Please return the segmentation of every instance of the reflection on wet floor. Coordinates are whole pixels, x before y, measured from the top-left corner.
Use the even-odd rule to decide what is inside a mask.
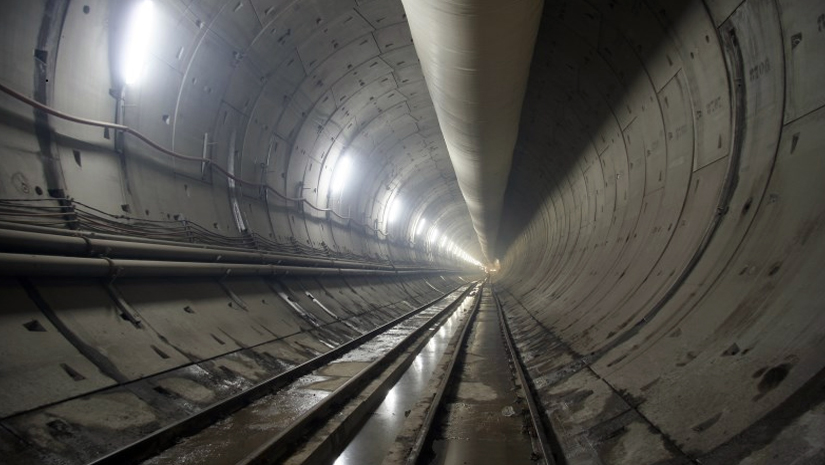
[[[367,421],[356,436],[335,461],[335,465],[360,465],[381,463],[403,425],[406,418],[406,414],[418,401],[427,387],[431,376],[455,331],[459,328],[472,305],[472,299],[468,299],[435,333],[407,370],[389,392],[382,403]]]
[[[176,464],[235,464],[261,445],[288,427],[291,423],[372,362],[378,359],[405,337],[460,296],[461,291],[455,291],[446,298],[341,356],[326,366],[298,379],[289,386],[262,398],[194,435],[182,440],[177,444],[143,463],[147,465]]]
[[[531,438],[525,433],[525,417],[521,413],[527,408],[522,403],[521,392],[514,383],[509,364],[509,357],[504,345],[498,313],[489,290],[485,289],[476,320],[470,333],[464,358],[459,360],[460,375],[447,399],[438,429],[439,433],[432,446],[435,455],[430,464],[528,464],[533,463]]]
[[[155,457],[143,463],[147,465],[164,464],[233,464],[244,457],[252,450],[289,425],[292,421],[328,395],[328,391],[310,388],[311,385],[330,378],[316,375],[308,375],[301,378],[288,388],[261,399],[193,436],[189,437]]]

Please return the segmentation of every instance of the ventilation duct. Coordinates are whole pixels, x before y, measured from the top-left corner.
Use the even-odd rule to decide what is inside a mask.
[[[518,130],[519,119],[542,8],[544,0],[403,0],[415,46],[461,191],[465,199],[483,252],[488,261],[494,260],[499,220]]]

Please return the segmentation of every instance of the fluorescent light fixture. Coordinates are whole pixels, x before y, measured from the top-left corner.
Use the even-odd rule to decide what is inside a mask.
[[[438,239],[439,233],[438,229],[434,227],[430,230],[428,237],[428,243],[433,243]]]
[[[425,218],[421,218],[419,221],[415,234],[416,236],[422,233],[427,223],[427,221]]]
[[[333,173],[334,177],[332,185],[332,193],[336,194],[342,192],[351,174],[352,164],[351,160],[349,156],[343,156],[338,161]]]
[[[403,209],[403,203],[397,195],[393,200],[389,208],[387,215],[387,224],[388,224],[396,220],[400,213]]]
[[[125,38],[123,79],[126,84],[132,86],[138,84],[143,76],[146,63],[155,33],[155,7],[152,0],[142,0],[133,9]]]

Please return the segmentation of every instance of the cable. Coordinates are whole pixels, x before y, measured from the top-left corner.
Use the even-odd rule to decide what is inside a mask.
[[[269,191],[287,202],[304,203],[318,212],[330,213],[345,221],[354,223],[359,226],[365,228],[389,238],[391,235],[346,216],[341,215],[330,208],[322,208],[313,204],[307,199],[303,197],[294,198],[283,195],[267,184],[256,183],[244,180],[230,173],[223,168],[217,165],[211,160],[183,155],[163,147],[153,141],[138,131],[128,126],[84,118],[68,114],[36,101],[0,83],[0,90],[12,97],[34,108],[61,119],[85,125],[120,131],[133,135],[147,145],[162,153],[177,159],[205,164],[221,173],[228,178],[244,185]]]

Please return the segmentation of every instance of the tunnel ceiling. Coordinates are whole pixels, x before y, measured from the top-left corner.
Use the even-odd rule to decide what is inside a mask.
[[[429,210],[431,217],[450,209],[454,219],[445,231],[460,230],[469,219],[457,186],[400,2],[304,1],[296,2],[187,3],[158,4],[168,26],[162,31],[157,54],[141,91],[141,101],[156,90],[155,82],[170,79],[182,82],[174,109],[170,107],[172,146],[183,152],[198,153],[200,130],[207,133],[212,120],[197,124],[191,119],[212,115],[231,123],[243,159],[239,161],[247,179],[257,179],[264,169],[276,188],[288,196],[306,197],[316,205],[331,208],[405,241],[416,222],[415,210]],[[350,156],[353,169],[342,195],[330,194],[328,189],[339,157]],[[262,152],[275,142],[287,157],[264,168],[260,163]],[[387,227],[388,204],[398,198],[401,203],[399,217]],[[464,235],[464,248],[477,254],[476,241]]]

